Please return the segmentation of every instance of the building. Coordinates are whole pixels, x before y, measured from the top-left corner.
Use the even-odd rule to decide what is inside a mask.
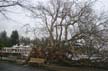
[[[27,58],[29,55],[32,49],[29,45],[25,46],[21,45],[17,46],[19,45],[16,45],[12,47],[6,47],[0,50],[0,52],[2,55],[3,56],[7,57],[5,56],[9,57],[7,56],[14,56],[12,55],[16,56],[15,55],[20,57]]]

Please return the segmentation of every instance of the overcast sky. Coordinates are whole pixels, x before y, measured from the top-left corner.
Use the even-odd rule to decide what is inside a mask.
[[[25,10],[24,10],[21,8],[17,6],[15,7],[10,8],[8,9],[14,13],[8,12],[7,14],[10,19],[11,17],[11,20],[8,20],[4,18],[4,17],[0,15],[0,31],[6,30],[10,36],[11,31],[17,29],[21,35],[25,35],[26,33],[25,32],[25,28],[23,28],[24,23],[25,24],[29,24],[33,27],[37,25],[35,25],[37,21],[36,20],[26,16],[29,16],[29,12],[28,12]],[[95,6],[94,5],[94,9],[98,12],[96,13],[104,11],[108,11],[108,0],[99,0],[99,2],[97,2]],[[29,36],[31,35],[27,35],[25,36]],[[44,1],[46,0],[41,0]],[[38,0],[34,0],[36,1]]]

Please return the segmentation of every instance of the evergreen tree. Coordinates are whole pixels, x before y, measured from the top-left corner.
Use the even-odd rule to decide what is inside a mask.
[[[0,47],[7,47],[9,44],[8,40],[7,33],[8,32],[4,31],[0,33]]]
[[[11,42],[11,46],[18,44],[19,44],[19,35],[17,30],[14,30],[14,32],[13,30],[10,38]]]

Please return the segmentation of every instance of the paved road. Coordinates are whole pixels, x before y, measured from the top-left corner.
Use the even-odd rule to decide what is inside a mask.
[[[47,71],[45,70],[44,70],[33,67],[25,65],[26,66],[13,64],[7,63],[0,63],[0,71]]]
[[[38,69],[38,68],[25,65],[26,66],[22,65],[18,65],[9,63],[0,63],[0,71],[46,71],[48,70]],[[87,68],[83,68],[77,67],[79,68],[75,67],[71,67],[70,69],[67,69],[63,67],[63,68],[58,71],[108,71],[108,70],[98,69]],[[54,69],[54,68],[53,67],[53,69]]]

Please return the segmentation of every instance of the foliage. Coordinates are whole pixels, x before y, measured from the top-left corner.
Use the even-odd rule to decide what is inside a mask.
[[[19,35],[17,31],[16,30],[12,32],[11,37],[9,37],[8,38],[7,33],[8,32],[4,31],[0,33],[0,48],[5,47],[9,47],[14,45],[19,44]]]
[[[19,35],[17,30],[14,30],[14,32],[13,30],[10,38],[11,42],[11,45],[14,45],[19,44]]]
[[[4,31],[0,33],[0,47],[8,47],[9,45],[9,37],[8,39],[6,31]]]

